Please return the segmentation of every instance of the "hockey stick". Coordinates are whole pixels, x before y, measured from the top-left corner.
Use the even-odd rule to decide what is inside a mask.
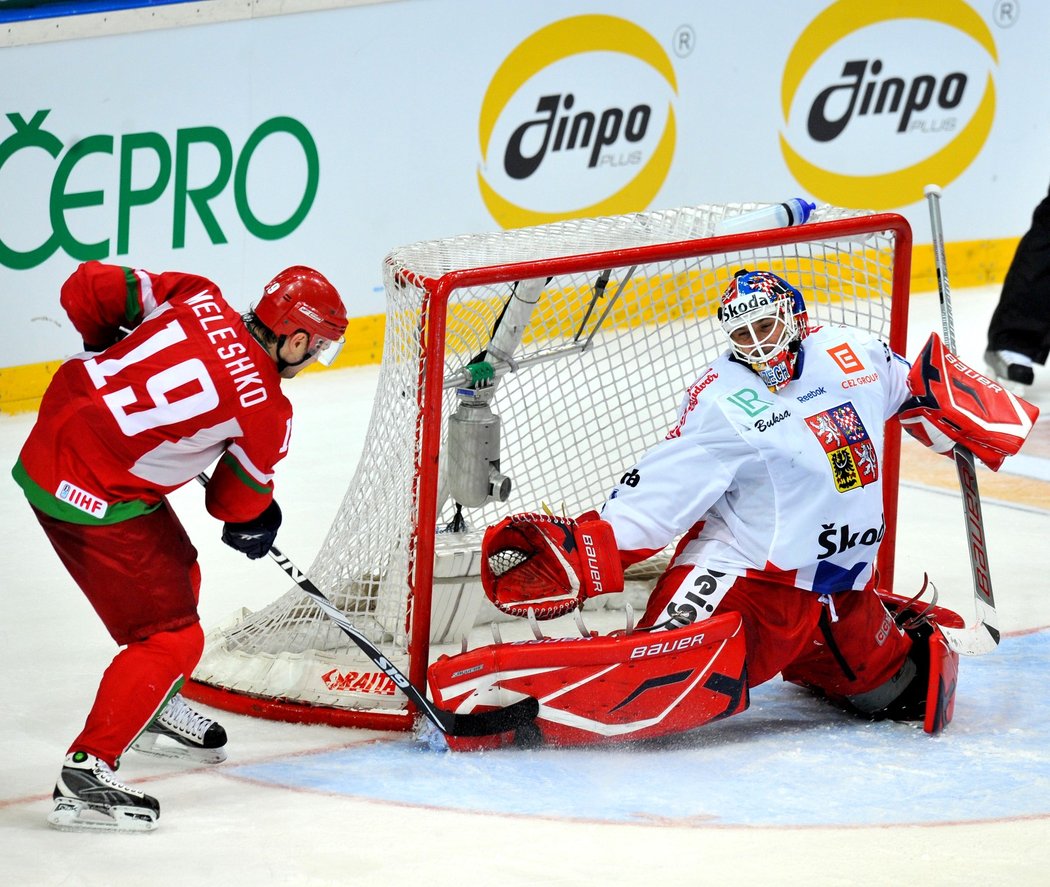
[[[981,655],[995,650],[1000,640],[1000,634],[988,563],[986,539],[973,454],[961,445],[956,444],[953,453],[963,497],[969,556],[972,573],[977,623],[971,627],[960,629],[941,627],[951,647],[958,652],[967,655]],[[929,205],[943,331],[946,348],[953,354],[957,353],[940,210],[941,188],[936,185],[926,185],[924,193]]]
[[[596,279],[594,285],[592,298],[578,329],[572,341],[577,343],[590,317],[597,302],[603,297],[610,278],[612,269],[604,269]]]
[[[459,714],[438,708],[395,666],[379,650],[286,556],[275,547],[271,547],[268,554],[344,633],[363,651],[376,666],[394,682],[423,715],[444,733],[459,736],[487,736],[511,731],[533,722],[538,714],[539,706],[537,699],[529,697],[502,708],[484,712]],[[197,475],[197,480],[205,487],[209,481],[208,475],[203,472]]]
[[[637,265],[632,265],[621,280],[619,286],[584,343],[582,350],[585,351],[589,348],[595,336],[611,311],[637,268]]]

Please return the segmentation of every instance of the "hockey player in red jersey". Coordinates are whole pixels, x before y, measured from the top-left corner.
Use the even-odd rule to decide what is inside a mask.
[[[569,742],[653,735],[657,720],[666,725],[688,722],[670,717],[677,707],[702,705],[692,727],[746,708],[746,690],[781,674],[866,717],[923,721],[928,732],[938,732],[951,717],[957,654],[949,649],[936,623],[958,628],[962,621],[949,611],[909,603],[877,589],[874,565],[884,531],[881,463],[885,423],[897,417],[921,441],[948,455],[959,441],[994,469],[1019,449],[1039,412],[947,354],[934,334],[913,367],[870,334],[844,327],[810,328],[803,295],[787,281],[767,271],[740,271],[722,295],[718,315],[730,346],[686,391],[675,426],[623,476],[600,511],[576,519],[518,513],[489,528],[483,544],[482,581],[489,599],[505,612],[547,618],[571,611],[590,596],[623,590],[623,569],[678,541],[671,561],[652,592],[638,630],[623,637],[619,659],[639,671],[633,682],[616,683],[607,663],[618,658],[603,647],[601,681],[582,667],[588,653],[577,638],[571,666],[550,660],[554,646],[521,644],[467,661],[454,656],[431,667],[431,687],[445,704],[481,694],[492,678],[478,678],[497,659],[504,705],[518,693],[536,696],[542,704],[537,722],[546,737]],[[668,697],[667,687],[686,685],[689,674],[701,675],[695,688]],[[579,703],[565,690],[586,684],[591,698]],[[706,687],[722,695],[721,705],[697,694]],[[677,657],[657,674],[658,658],[669,652]],[[742,621],[742,639],[736,634],[733,620]]]
[[[204,637],[196,612],[200,577],[196,551],[165,497],[217,461],[205,498],[206,510],[223,524],[222,541],[253,559],[268,553],[282,520],[273,492],[273,471],[288,450],[293,411],[279,384],[316,361],[330,363],[340,347],[348,318],[337,290],[318,271],[302,266],[287,268],[268,283],[254,309],[242,317],[206,278],[177,272],[158,273],[92,262],[81,265],[62,286],[61,303],[84,341],[85,351],[64,362],[50,383],[13,473],[57,554],[121,649],[105,672],[82,731],[71,744],[54,792],[55,808],[48,821],[59,829],[153,829],[160,812],[157,800],[118,781],[113,772],[129,746],[148,753],[217,763],[225,758],[226,733],[219,724],[193,710],[177,691],[200,659]]]

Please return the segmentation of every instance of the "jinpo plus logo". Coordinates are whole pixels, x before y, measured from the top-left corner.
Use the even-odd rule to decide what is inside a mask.
[[[675,73],[666,51],[649,33],[630,21],[607,15],[584,15],[557,21],[536,32],[514,48],[493,76],[481,105],[479,125],[481,159],[477,178],[482,199],[494,219],[507,229],[565,219],[639,211],[650,205],[668,175],[677,138],[674,106],[678,91]]]
[[[833,204],[881,210],[904,206],[922,199],[924,186],[932,180],[944,185],[959,177],[976,158],[991,131],[995,113],[994,72],[999,60],[991,33],[982,18],[962,0],[915,0],[911,2],[873,3],[868,0],[839,0],[815,18],[800,36],[789,55],[783,76],[781,98],[785,124],[779,143],[788,168],[804,189]]]

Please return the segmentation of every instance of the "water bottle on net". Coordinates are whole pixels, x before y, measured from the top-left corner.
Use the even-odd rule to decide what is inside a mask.
[[[715,224],[714,234],[717,236],[799,225],[806,223],[816,205],[801,198],[792,198],[785,202],[771,205],[741,214],[724,218]]]

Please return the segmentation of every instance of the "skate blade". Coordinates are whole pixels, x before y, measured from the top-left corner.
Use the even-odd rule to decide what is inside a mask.
[[[134,807],[122,806],[99,808],[74,799],[60,799],[55,802],[55,808],[47,817],[47,822],[51,827],[61,831],[98,831],[132,833],[144,833],[156,829],[158,815],[152,811]]]
[[[158,734],[144,733],[133,742],[131,748],[138,753],[153,757],[187,761],[204,764],[215,764],[224,762],[228,756],[224,747],[209,749],[192,747],[183,745],[177,741]]]

